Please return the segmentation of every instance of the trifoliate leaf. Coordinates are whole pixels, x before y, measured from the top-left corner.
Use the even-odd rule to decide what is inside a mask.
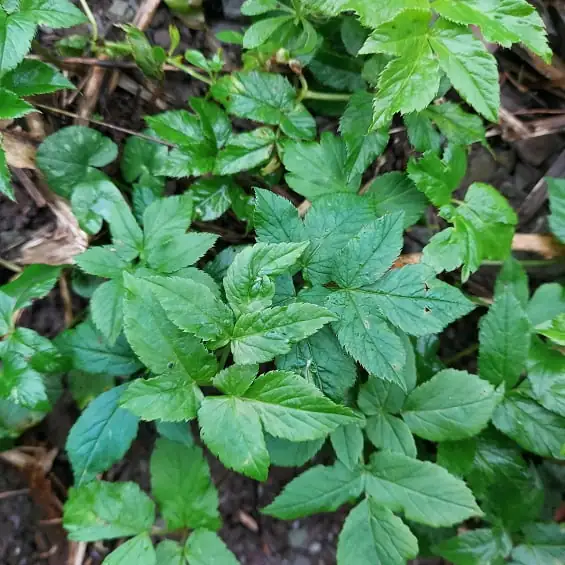
[[[480,345],[479,360],[479,373],[482,378],[497,386],[503,382],[508,390],[515,386],[525,368],[530,343],[531,327],[527,316],[523,308],[509,288],[505,288],[502,292],[497,295],[493,304],[486,315],[481,319],[479,338]]]
[[[432,463],[417,460],[400,454],[389,452],[381,452],[373,455],[368,470],[370,474],[366,478],[366,491],[376,502],[393,510],[402,510],[408,519],[435,527],[452,525],[473,516],[481,516],[481,512],[471,492],[461,480],[454,477],[442,468]]]
[[[155,504],[139,487],[135,482],[119,482],[113,483],[101,481],[94,481],[70,489],[68,499],[64,507],[63,525],[69,533],[69,538],[74,541],[88,542],[136,535],[151,529],[155,518]]]
[[[75,482],[79,486],[94,479],[97,474],[105,471],[113,464],[123,457],[137,434],[138,424],[138,418],[119,406],[120,398],[126,386],[122,385],[105,392],[90,403],[72,427],[66,443],[66,449],[72,466]]]
[[[299,242],[307,240],[302,222],[294,205],[288,200],[270,191],[257,188],[255,191],[255,208],[253,221],[259,242],[266,243]]]
[[[229,141],[223,149],[219,151],[215,166],[213,172],[218,175],[232,175],[242,171],[253,169],[266,162],[270,159],[274,149],[276,140],[274,132],[271,129],[263,127],[252,131],[232,136]]]
[[[75,89],[74,85],[62,74],[54,67],[37,60],[24,60],[17,68],[3,75],[0,80],[0,86],[13,93],[21,97],[55,92],[62,89]]]
[[[37,164],[46,177],[51,188],[64,197],[70,197],[73,187],[88,178],[88,175],[98,168],[106,165],[115,159],[118,151],[115,143],[97,131],[83,126],[70,126],[60,130],[46,138],[39,148],[37,154]]]
[[[378,505],[369,497],[354,508],[347,517],[339,537],[337,551],[337,565],[346,565],[351,562],[360,565],[403,565],[418,554],[418,543],[417,539],[403,522],[388,509]]]
[[[506,562],[505,559],[509,555],[512,548],[512,541],[505,532],[492,529],[482,528],[475,530],[464,532],[456,537],[443,541],[435,547],[434,552],[456,565],[501,565]]]
[[[481,40],[477,38],[465,27],[456,25],[441,19],[433,26],[429,42],[438,60],[439,64],[463,99],[488,120],[498,122],[498,110],[500,103],[500,96],[498,80],[498,71],[495,58],[487,50]]]
[[[121,545],[106,557],[103,562],[103,565],[157,565],[156,554],[149,534],[145,533],[137,536],[127,541]]]
[[[230,550],[226,546],[219,536],[211,531],[199,529],[193,532],[187,540],[184,550],[184,556],[191,565],[239,565],[239,562]]]
[[[547,181],[551,213],[549,217],[549,224],[552,232],[561,242],[565,242],[565,179],[547,178],[546,181]]]
[[[403,454],[415,458],[417,455],[416,445],[410,429],[404,421],[393,415],[382,412],[368,418],[365,430],[367,436],[373,445],[379,449]]]
[[[353,470],[338,462],[331,467],[327,467],[319,465],[307,470],[287,484],[282,492],[270,505],[263,509],[262,513],[282,519],[288,520],[307,516],[321,512],[330,512],[334,511],[343,504],[359,497],[363,490],[363,474],[360,468]]]
[[[243,314],[237,319],[231,337],[231,348],[236,363],[258,363],[270,361],[276,356],[288,353],[292,345],[312,335],[327,323],[335,320],[335,316],[327,309],[315,305],[294,303],[287,306],[274,307]]]
[[[477,434],[487,425],[502,395],[496,391],[491,384],[467,372],[450,369],[440,372],[430,380],[416,388],[408,397],[402,410],[402,417],[414,434],[431,441],[440,441],[464,439]]]
[[[151,482],[152,492],[158,504],[169,529],[173,530],[187,527],[193,529],[202,527],[213,530],[218,529],[221,523],[218,511],[218,493],[210,477],[210,471],[201,449],[196,446],[189,447],[160,437],[156,443],[150,462]]]

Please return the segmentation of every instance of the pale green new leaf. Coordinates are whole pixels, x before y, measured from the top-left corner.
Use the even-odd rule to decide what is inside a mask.
[[[214,530],[218,529],[221,523],[218,511],[218,494],[214,485],[211,480],[209,468],[201,449],[196,446],[187,446],[160,437],[156,443],[150,462],[151,482],[152,492],[158,504],[169,529],[189,528],[193,529],[202,527]]]
[[[445,540],[440,543],[434,548],[434,552],[456,565],[502,565],[506,562],[504,558],[508,557],[512,548],[512,541],[509,536],[505,532],[492,529],[480,528],[475,530],[464,532],[456,537]]]
[[[435,527],[452,525],[474,516],[481,516],[482,514],[471,492],[463,481],[454,477],[441,467],[432,463],[417,460],[400,454],[389,452],[382,452],[372,455],[369,471],[370,475],[366,476],[366,491],[377,503],[385,506],[394,511],[401,510],[408,519]]]
[[[156,554],[149,534],[143,533],[122,544],[105,558],[102,565],[157,565]]]
[[[364,478],[360,468],[353,470],[338,462],[331,467],[327,467],[319,465],[307,470],[287,484],[282,492],[270,505],[263,509],[262,513],[282,519],[289,520],[323,512],[333,512],[343,504],[360,496],[364,487]]]
[[[505,288],[502,292],[495,296],[495,300],[488,312],[480,321],[479,340],[480,344],[479,357],[479,373],[482,378],[487,380],[497,387],[503,382],[508,390],[515,386],[525,368],[530,343],[531,327],[527,315],[515,296],[509,288]]]
[[[71,489],[64,507],[63,523],[72,541],[88,542],[136,535],[151,529],[155,518],[155,505],[148,495],[143,492],[135,482],[119,482],[113,483],[101,481],[94,481]]]
[[[378,505],[369,497],[354,508],[347,517],[339,537],[337,551],[337,565],[346,565],[350,564],[361,565],[405,565],[408,559],[416,558],[418,551],[418,543],[417,539],[403,522],[388,509]]]
[[[119,407],[119,400],[126,386],[122,385],[107,391],[91,402],[72,427],[67,439],[66,448],[74,474],[75,482],[79,486],[92,480],[97,474],[105,471],[113,464],[123,457],[137,434],[138,426],[138,420],[136,416]]]
[[[431,441],[440,441],[464,439],[477,434],[486,426],[502,396],[502,392],[497,392],[491,384],[470,373],[451,369],[447,369],[439,373],[430,380],[416,388],[408,397],[402,410],[402,417],[414,434]]]
[[[199,529],[193,532],[187,540],[184,550],[184,555],[190,565],[239,565],[239,562],[230,550],[226,546],[219,536],[211,531]]]

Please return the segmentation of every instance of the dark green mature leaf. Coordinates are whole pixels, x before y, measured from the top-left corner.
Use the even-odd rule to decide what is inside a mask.
[[[331,434],[330,439],[338,460],[351,469],[356,468],[361,462],[364,443],[363,433],[359,425],[353,424],[348,424],[338,428]]]
[[[64,507],[63,523],[71,540],[86,542],[136,535],[151,529],[155,518],[155,503],[139,487],[135,482],[119,482],[113,483],[101,481],[93,481],[77,487],[70,488],[69,497]]]
[[[419,436],[432,441],[440,441],[464,439],[477,434],[486,426],[503,394],[497,392],[491,384],[467,372],[449,369],[440,372],[430,380],[416,388],[408,397],[402,410],[402,415],[412,432]]]
[[[31,43],[35,35],[36,29],[36,24],[34,20],[30,18],[28,13],[18,11],[8,14],[2,9],[0,9],[0,73],[8,71],[16,67],[24,58],[31,48]],[[13,41],[16,36],[18,41]]]
[[[351,562],[360,565],[404,565],[408,560],[417,556],[418,552],[418,543],[417,539],[403,522],[388,509],[377,505],[370,497],[356,506],[349,514],[340,533],[337,550],[337,561],[339,565],[346,565]]]
[[[152,492],[155,497],[169,529],[173,530],[187,527],[193,529],[202,527],[214,530],[218,529],[221,523],[218,511],[218,495],[215,487],[211,480],[209,468],[200,448],[196,446],[189,447],[160,437],[157,441],[151,458],[150,467]]]
[[[54,67],[40,61],[34,60],[24,60],[17,68],[3,75],[0,79],[0,86],[21,97],[39,94],[51,93],[63,89],[75,89],[74,85]]]
[[[361,173],[352,170],[351,164],[348,165],[348,154],[345,141],[326,132],[321,135],[320,143],[314,142],[289,142],[284,145],[282,160],[287,171],[286,180],[290,187],[300,194],[311,200],[322,195],[340,192],[355,192],[360,188]]]
[[[394,414],[400,412],[405,400],[407,393],[394,383],[371,377],[365,383],[360,386],[357,402],[360,409],[368,416],[376,415],[382,412]]]
[[[184,550],[184,554],[190,565],[239,565],[238,561],[231,551],[227,548],[223,541],[213,532],[200,529],[193,532],[187,540]]]
[[[404,228],[409,227],[418,221],[421,217],[428,204],[426,197],[420,192],[406,174],[399,172],[391,172],[378,176],[369,186],[366,193],[374,205],[377,215],[393,214],[400,212],[404,212]]]
[[[565,179],[547,178],[546,181],[547,181],[551,214],[549,217],[549,222],[551,230],[556,237],[562,242],[565,242]]]
[[[390,414],[382,412],[368,418],[365,430],[368,437],[372,444],[379,449],[403,454],[415,458],[417,455],[417,450],[413,435],[405,422],[399,418]]]
[[[92,402],[81,415],[71,429],[66,444],[66,449],[72,466],[75,482],[79,486],[92,480],[97,474],[105,471],[113,464],[123,457],[137,434],[138,420],[134,415],[119,407],[120,398],[126,386],[122,385],[105,392]]]
[[[307,239],[302,222],[294,205],[288,200],[270,191],[257,188],[255,190],[255,208],[253,222],[256,230],[258,242],[266,243],[297,242],[305,241]]]
[[[434,126],[431,119],[426,115],[425,110],[421,112],[413,112],[404,116],[404,121],[406,128],[408,137],[410,142],[417,151],[424,152],[429,151],[438,152],[441,146],[441,136]]]
[[[440,465],[448,470],[452,474],[459,477],[465,477],[471,472],[477,451],[477,444],[478,442],[476,438],[471,438],[466,440],[441,442],[438,446],[436,463]]]
[[[258,363],[270,361],[276,356],[288,353],[291,349],[291,345],[300,341],[315,333],[325,324],[335,320],[335,316],[325,308],[311,304],[294,303],[287,306],[265,308],[261,311],[250,312],[243,314],[237,319],[230,338],[232,352],[236,363]]]
[[[203,221],[211,221],[216,219],[223,215],[230,207],[232,203],[232,194],[241,188],[229,177],[213,177],[200,179],[191,185],[190,190],[194,203],[196,217]]]
[[[16,94],[5,88],[0,88],[0,119],[4,120],[8,120],[17,118],[34,111],[33,106],[22,99]]]
[[[274,132],[269,128],[262,127],[251,131],[232,136],[224,148],[219,152],[213,172],[218,175],[232,175],[242,171],[253,169],[266,162],[270,159],[274,149],[276,138]]]
[[[517,561],[520,565],[535,565],[545,563],[554,563],[558,565],[560,560],[562,560],[565,550],[565,533],[562,527],[556,523],[536,523],[524,526],[524,533],[525,537],[524,542],[516,547],[512,551],[512,558]]]
[[[511,438],[522,447],[527,450],[545,457],[560,459],[565,458],[562,448],[565,443],[565,418],[548,410],[526,395],[519,392],[514,392],[506,397],[494,412],[493,423],[499,430]]]
[[[343,504],[360,496],[364,487],[364,478],[361,468],[351,470],[338,461],[331,467],[326,467],[319,465],[307,470],[287,484],[281,494],[268,506],[263,509],[262,513],[282,519],[289,520],[322,512],[333,512]]]
[[[156,558],[156,554],[149,534],[145,533],[137,536],[129,540],[121,545],[106,557],[103,562],[104,565],[157,565]]]
[[[29,306],[34,299],[41,298],[47,295],[56,284],[61,272],[61,267],[39,264],[35,264],[26,267],[17,277],[7,284],[2,286],[2,292],[15,300],[14,307],[20,309]]]
[[[130,136],[125,143],[122,158],[120,162],[121,171],[124,178],[127,182],[131,183],[139,179],[140,177],[158,175],[166,165],[167,153],[167,146],[135,136]],[[156,134],[151,130],[144,130],[144,134],[152,137]]]
[[[480,343],[479,364],[479,375],[496,386],[505,383],[507,390],[515,386],[525,368],[529,348],[531,331],[528,318],[524,310],[510,289],[506,288],[495,297],[494,303],[487,314],[481,319],[479,339]]]
[[[122,273],[131,264],[123,258],[117,251],[115,247],[108,245],[106,246],[98,246],[89,248],[83,253],[75,257],[76,264],[86,273],[100,277],[109,278],[121,278]]]
[[[453,538],[443,541],[434,548],[435,552],[455,565],[504,565],[506,556],[508,557],[512,548],[512,541],[508,535],[503,531],[483,528],[465,532]]]
[[[73,187],[87,179],[89,174],[113,161],[117,155],[117,145],[98,131],[82,126],[69,126],[58,131],[47,138],[40,146],[37,153],[37,164],[45,175],[50,186],[53,190],[65,197],[70,197]]]
[[[481,512],[471,492],[462,481],[452,476],[444,469],[432,463],[420,461],[397,453],[383,452],[373,455],[368,470],[370,474],[366,478],[366,491],[376,502],[393,510],[402,510],[408,519],[435,527],[452,525],[473,516],[481,516]]]

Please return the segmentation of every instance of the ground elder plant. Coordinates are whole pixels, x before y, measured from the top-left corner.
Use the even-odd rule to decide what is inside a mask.
[[[66,449],[75,480],[64,508],[64,527],[74,541],[126,540],[103,561],[107,565],[232,565],[238,562],[216,533],[221,528],[218,491],[210,476],[208,457],[217,457],[227,469],[264,482],[272,465],[303,467],[262,513],[286,521],[347,506],[348,512],[337,542],[337,565],[400,565],[418,556],[437,555],[457,565],[560,564],[565,554],[565,533],[550,517],[560,502],[565,451],[565,293],[560,283],[543,284],[530,296],[527,274],[510,252],[518,217],[496,187],[475,182],[459,199],[452,196],[465,175],[470,144],[486,142],[484,121],[498,121],[499,95],[497,64],[484,41],[508,47],[517,42],[547,60],[550,55],[542,20],[526,0],[292,0],[247,0],[241,10],[253,20],[242,36],[234,32],[220,37],[244,45],[242,69],[225,73],[221,51],[209,58],[194,49],[178,55],[178,31],[171,27],[171,49],[153,48],[142,32],[126,26],[123,42],[90,41],[95,55],[132,57],[148,77],[161,81],[167,62],[208,86],[205,97],[189,99],[187,107],[145,117],[147,130],[126,140],[120,161],[121,179],[110,178],[102,169],[117,159],[119,147],[100,131],[80,126],[64,127],[39,146],[36,162],[52,191],[69,200],[80,226],[98,241],[75,260],[74,290],[90,299],[88,310],[52,342],[15,324],[18,312],[51,290],[61,270],[34,264],[0,290],[2,349],[0,434],[11,437],[43,417],[66,383],[82,412],[69,434]],[[24,21],[31,41],[36,24],[72,25],[83,20],[68,2],[24,1],[3,3],[0,16],[1,87],[14,93],[0,98],[0,107],[29,107],[17,97],[38,92],[17,90],[13,74],[29,62],[6,40],[16,22]],[[438,337],[448,325],[470,313],[480,305],[477,372],[452,369],[437,355]],[[142,422],[153,422],[158,435],[150,460],[151,489],[148,494],[133,482],[107,482],[103,474],[125,456]],[[406,170],[374,175],[373,163],[387,147],[392,119],[402,120],[413,149]],[[402,260],[404,231],[421,222],[430,205],[442,219],[416,265]],[[472,297],[462,284],[485,262],[501,264],[491,305]],[[565,243],[565,182],[550,178],[551,228],[556,238]],[[206,227],[222,217],[246,225],[246,237],[236,246]],[[166,196],[166,179],[190,179],[188,189]],[[339,128],[319,130],[315,115],[339,119]],[[45,14],[56,7],[73,17],[48,20]],[[315,463],[319,452],[332,453],[330,464]]]

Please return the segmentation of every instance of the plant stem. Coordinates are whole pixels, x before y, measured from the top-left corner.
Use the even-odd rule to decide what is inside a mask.
[[[303,94],[302,99],[318,100],[329,101],[349,101],[353,94],[343,93],[327,93],[308,90]]]
[[[176,68],[184,72],[190,76],[207,84],[212,86],[212,81],[200,73],[196,71],[190,67],[181,64],[175,61],[175,60],[171,58],[167,60],[167,63]]]
[[[90,23],[92,27],[92,41],[95,42],[98,40],[99,35],[97,23],[95,18],[86,0],[80,0],[80,3],[84,12]]]
[[[530,260],[517,260],[523,268],[528,268],[545,267],[563,263],[565,262],[565,258],[561,257],[561,258],[552,259]],[[481,266],[502,266],[504,263],[504,261],[496,260],[486,260],[481,262]]]
[[[450,366],[452,365],[461,359],[473,353],[478,350],[479,345],[476,343],[470,345],[456,354],[444,361],[445,366]]]

